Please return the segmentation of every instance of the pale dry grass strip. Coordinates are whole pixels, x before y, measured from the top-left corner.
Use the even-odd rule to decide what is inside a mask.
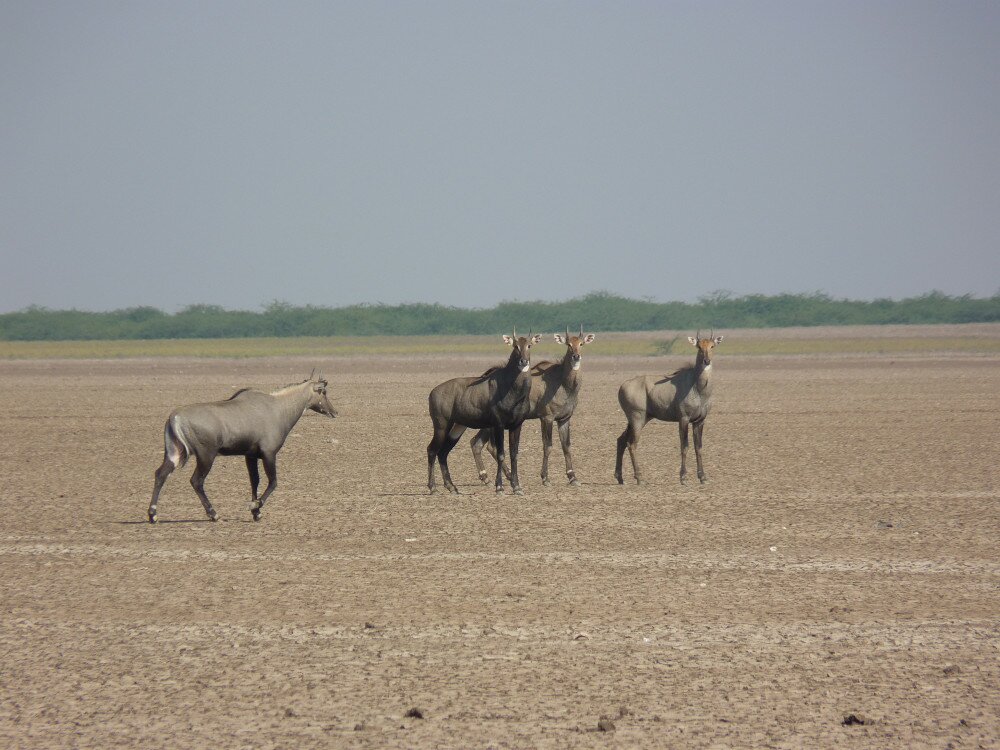
[[[301,356],[450,355],[474,354],[495,355],[499,348],[497,335],[438,335],[434,336],[347,336],[268,338],[71,341],[0,341],[0,359],[102,359],[188,357],[230,359]],[[947,353],[1000,354],[1000,324],[979,324],[972,326],[884,326],[808,329],[763,329],[727,331],[724,344],[726,355],[890,355]],[[681,331],[598,333],[598,340],[588,348],[588,354],[603,356],[650,356],[688,354],[690,347]],[[547,340],[540,352],[541,357],[555,357],[562,348]]]

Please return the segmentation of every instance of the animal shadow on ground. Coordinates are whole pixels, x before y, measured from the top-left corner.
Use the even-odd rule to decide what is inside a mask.
[[[162,520],[157,523],[166,524],[213,524],[212,520],[205,518],[194,518],[192,519],[184,519]],[[142,520],[128,520],[114,521],[108,522],[119,525],[149,525],[148,520],[144,519]],[[245,519],[226,519],[220,518],[218,522],[225,523],[240,523],[249,524],[253,522]]]

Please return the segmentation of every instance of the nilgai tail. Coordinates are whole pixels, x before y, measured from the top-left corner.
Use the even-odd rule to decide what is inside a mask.
[[[190,481],[209,518],[215,522],[219,517],[204,491],[204,482],[218,455],[244,455],[251,485],[251,511],[254,521],[259,520],[261,510],[277,485],[276,456],[287,436],[306,410],[311,410],[333,418],[338,414],[328,399],[326,379],[311,376],[307,380],[267,394],[247,389],[240,390],[227,400],[181,407],[169,415],[164,430],[164,460],[155,473],[154,488],[148,511],[149,523],[156,523],[158,499],[168,476],[192,456],[196,458],[196,467]],[[258,500],[259,473],[258,461],[262,462],[269,483]]]
[[[712,349],[723,340],[723,336],[702,338],[700,334],[687,339],[698,349],[695,365],[684,367],[665,377],[638,376],[623,383],[619,390],[618,399],[627,420],[627,426],[617,441],[615,477],[620,484],[624,484],[622,469],[624,450],[628,447],[636,481],[641,484],[642,478],[638,457],[639,435],[646,423],[653,419],[678,423],[679,428],[681,457],[680,482],[686,482],[686,460],[689,426],[693,428],[698,477],[703,484],[707,479],[703,466],[701,450],[704,424],[712,406]]]

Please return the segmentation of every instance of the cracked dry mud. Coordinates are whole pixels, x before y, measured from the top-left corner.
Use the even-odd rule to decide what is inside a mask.
[[[653,423],[641,435],[647,485],[618,487],[613,478],[615,439],[625,424],[616,402],[617,385],[632,374],[667,370],[685,359],[585,357],[582,402],[572,428],[579,487],[566,486],[556,446],[552,487],[541,486],[538,423],[527,423],[522,442],[522,498],[478,483],[466,437],[451,456],[460,496],[426,493],[427,391],[442,379],[483,369],[482,357],[0,362],[0,666],[0,745],[13,748],[388,747],[511,748],[614,747],[997,747],[1000,742],[1000,360],[992,356],[830,357],[727,357],[721,346],[716,358],[716,404],[705,430],[707,485],[679,486],[677,428]],[[236,386],[274,388],[302,377],[322,366],[341,416],[333,421],[309,414],[301,420],[278,457],[279,486],[260,523],[251,523],[243,460],[220,458],[206,484],[222,521],[209,523],[188,483],[190,466],[170,477],[159,505],[160,525],[144,523],[153,472],[162,457],[162,421],[174,405],[224,397]]]

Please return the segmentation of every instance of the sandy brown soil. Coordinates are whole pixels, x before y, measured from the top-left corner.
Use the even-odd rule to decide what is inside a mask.
[[[650,424],[641,443],[649,485],[613,483],[614,443],[624,424],[616,399],[617,384],[633,374],[665,371],[682,358],[601,359],[598,340],[586,353],[584,394],[573,432],[580,488],[565,485],[557,448],[554,486],[541,486],[539,429],[529,423],[522,445],[523,497],[497,496],[477,481],[466,437],[452,456],[461,497],[426,494],[427,391],[446,377],[482,370],[482,358],[54,361],[0,362],[0,746],[13,748],[564,747],[999,747],[1000,738],[1000,359],[993,357],[729,357],[717,351],[716,406],[705,430],[708,484],[679,486],[676,427]],[[154,470],[162,457],[162,421],[174,405],[226,397],[237,385],[271,389],[304,377],[315,364],[325,369],[341,417],[334,422],[312,414],[300,421],[279,457],[280,485],[260,524],[251,523],[243,460],[220,459],[206,485],[223,521],[208,523],[182,469],[168,481],[155,528],[144,521]],[[597,731],[602,715],[611,719],[614,731]],[[851,714],[868,723],[844,725]]]

